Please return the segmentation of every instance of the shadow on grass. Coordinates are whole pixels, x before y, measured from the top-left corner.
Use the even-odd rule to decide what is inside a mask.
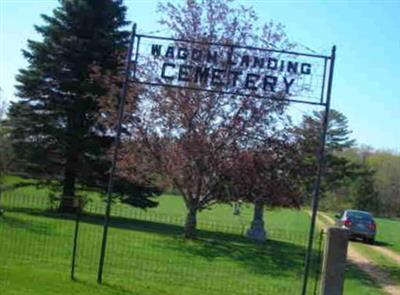
[[[385,265],[384,267],[384,271],[388,273],[390,277],[390,279],[398,284],[400,283],[400,267],[394,266],[393,265],[391,266]]]
[[[391,243],[386,242],[382,241],[375,241],[373,245],[378,246],[386,247],[390,247],[394,245]]]
[[[363,286],[375,289],[380,289],[380,286],[373,280],[364,272],[359,268],[355,265],[348,262],[346,266],[345,279],[350,279],[358,281]],[[346,290],[347,289],[343,290],[346,291]]]
[[[225,259],[235,261],[238,266],[247,268],[250,272],[258,274],[278,277],[300,275],[302,271],[304,263],[305,248],[286,242],[269,240],[265,243],[261,244],[252,243],[245,239],[225,240],[209,238],[201,238],[196,241],[192,242],[181,239],[176,239],[174,243],[168,243],[162,247],[186,253],[188,257],[193,256],[199,256],[204,258],[210,263],[218,259]]]
[[[139,219],[135,216],[129,217],[112,216],[109,222],[109,226],[114,228],[138,231],[153,233],[171,236],[182,236],[184,231],[183,226],[175,223],[168,223],[171,221],[166,218],[166,219],[156,221]],[[227,227],[222,225],[214,224],[206,229],[202,228],[197,230],[198,235],[198,239],[213,239],[223,241],[237,242],[260,245],[251,241],[239,234],[225,231],[233,227]],[[20,208],[13,208],[6,211],[26,214],[54,219],[70,220],[75,221],[76,219],[76,214],[60,213],[54,211],[32,208]],[[92,213],[83,213],[80,217],[81,222],[90,224],[103,226],[104,221],[104,217],[102,214]],[[284,242],[292,243],[298,243],[299,241],[298,235],[291,235],[291,231],[288,231],[288,240],[283,239]],[[298,247],[303,249],[303,245]],[[242,231],[239,228],[237,232]]]
[[[44,222],[37,221],[33,222],[30,220],[25,220],[11,216],[5,214],[4,216],[0,217],[0,221],[11,228],[20,228],[33,233],[38,234],[45,235],[49,235],[53,234],[53,227],[51,224]]]
[[[382,275],[383,280],[387,280],[389,282],[396,282],[398,285],[400,281],[400,267],[394,265],[380,264],[375,261],[371,261],[370,263],[361,263],[356,265],[361,269],[371,269],[378,273],[381,273]]]

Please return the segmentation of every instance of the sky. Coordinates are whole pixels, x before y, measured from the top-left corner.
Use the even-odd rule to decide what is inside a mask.
[[[352,135],[359,145],[366,145],[379,149],[388,149],[400,152],[400,58],[400,0],[376,0],[372,1],[348,0],[294,0],[290,1],[280,0],[271,1],[265,0],[235,0],[239,4],[254,6],[259,16],[260,23],[272,21],[283,23],[290,40],[299,44],[297,50],[307,52],[313,51],[328,55],[333,45],[337,45],[337,54],[332,93],[332,107],[347,115]],[[27,46],[27,39],[41,39],[34,29],[34,25],[43,24],[39,14],[50,14],[58,4],[56,0],[0,0],[0,86],[3,91],[3,96],[9,101],[17,100],[14,94],[15,76],[20,68],[25,68],[27,64],[20,51]],[[161,17],[157,12],[157,1],[147,0],[126,1],[128,9],[127,19],[137,23],[139,33],[151,33],[168,36],[168,32],[160,30],[157,20]]]

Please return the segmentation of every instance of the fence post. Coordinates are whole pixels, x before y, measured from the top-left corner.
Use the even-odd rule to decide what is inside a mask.
[[[345,276],[345,270],[349,236],[349,231],[346,229],[336,227],[332,227],[327,230],[327,237],[324,254],[323,268],[322,272],[321,295],[342,295],[343,291]]]
[[[74,237],[73,242],[73,249],[71,267],[71,280],[75,280],[75,276],[76,258],[77,246],[79,230],[80,218],[81,213],[81,209],[79,209],[76,214],[75,227]]]
[[[316,265],[315,277],[314,288],[313,294],[316,295],[318,294],[318,290],[319,280],[321,276],[321,271],[322,267],[321,263],[322,255],[322,247],[324,236],[324,231],[323,229],[320,231],[318,245],[318,249]]]

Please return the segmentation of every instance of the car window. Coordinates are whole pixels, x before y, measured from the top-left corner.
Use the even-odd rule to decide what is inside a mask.
[[[348,211],[347,214],[349,218],[355,219],[366,220],[370,220],[372,219],[371,215],[367,212],[355,211]]]

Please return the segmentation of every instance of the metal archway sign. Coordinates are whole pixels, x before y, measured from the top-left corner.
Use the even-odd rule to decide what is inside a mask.
[[[135,23],[132,30],[125,66],[124,82],[121,92],[121,98],[119,106],[114,152],[107,192],[107,203],[105,215],[103,235],[97,279],[98,283],[102,283],[103,268],[106,249],[113,188],[113,182],[116,166],[127,87],[130,82],[158,87],[168,87],[229,95],[250,96],[259,99],[269,99],[304,104],[321,106],[325,109],[320,137],[320,144],[318,152],[318,165],[312,200],[312,212],[303,278],[302,295],[306,295],[320,192],[321,181],[323,174],[325,158],[325,147],[328,124],[336,50],[334,45],[330,56],[266,48],[262,48],[226,43],[216,43],[198,40],[189,40],[137,34]]]

